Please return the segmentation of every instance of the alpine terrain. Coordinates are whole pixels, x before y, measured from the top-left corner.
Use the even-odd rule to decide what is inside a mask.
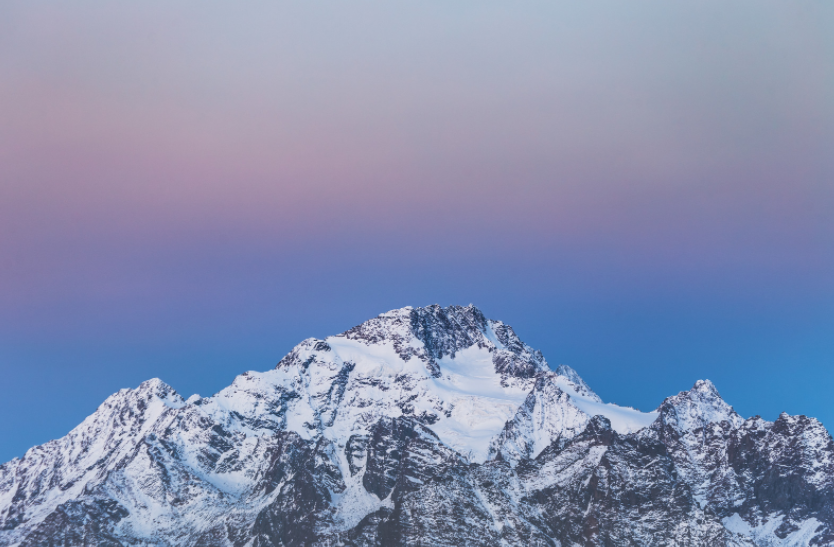
[[[509,325],[488,319],[474,306],[429,307],[392,310],[334,337],[304,340],[268,372],[245,372],[215,396],[183,398],[158,378],[114,394],[65,437],[28,450],[25,455],[0,466],[0,546],[432,546],[834,546],[834,441],[822,424],[813,418],[783,414],[774,422],[739,416],[707,379],[664,401],[653,413],[604,403],[571,367],[550,368],[541,353],[524,344]]]

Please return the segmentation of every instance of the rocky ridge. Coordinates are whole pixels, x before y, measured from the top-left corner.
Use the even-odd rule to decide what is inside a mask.
[[[392,310],[334,337],[304,340],[268,372],[246,372],[213,397],[184,399],[159,379],[114,394],[67,436],[31,449],[21,458],[0,465],[0,546],[101,546],[458,545],[595,545],[790,546],[834,545],[834,442],[822,424],[810,417],[781,415],[775,422],[741,418],[707,380],[666,400],[652,413],[603,403],[575,371],[563,365],[552,371],[542,355],[522,342],[509,325],[487,319],[475,306],[430,307]]]

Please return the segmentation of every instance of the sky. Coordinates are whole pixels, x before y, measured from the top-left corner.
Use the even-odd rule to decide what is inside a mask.
[[[661,2],[465,1],[170,2],[7,1],[0,4],[0,462],[22,455],[28,448],[66,434],[113,392],[158,376],[184,395],[215,393],[246,370],[268,370],[301,339],[334,335],[384,311],[405,306],[477,304],[488,317],[507,322],[552,365],[572,365],[605,400],[648,410],[704,377],[743,415],[807,414],[834,426],[834,45],[834,4],[822,1]]]

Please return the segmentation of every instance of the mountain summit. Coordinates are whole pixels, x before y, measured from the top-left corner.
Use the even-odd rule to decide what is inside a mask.
[[[509,325],[486,318],[475,306],[436,306],[392,310],[333,337],[303,340],[269,372],[245,372],[213,397],[184,399],[157,378],[113,395],[67,436],[34,448],[0,467],[0,546],[81,545],[127,546],[432,545],[704,545],[767,546],[834,545],[834,442],[820,423],[810,418],[783,415],[775,422],[740,418],[709,381],[699,381],[691,390],[666,399],[654,413],[604,403],[571,367],[561,365],[552,371],[541,353],[524,344]]]

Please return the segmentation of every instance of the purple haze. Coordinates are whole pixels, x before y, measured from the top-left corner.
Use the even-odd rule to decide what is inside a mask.
[[[773,419],[783,410],[834,422],[828,397],[834,382],[834,37],[834,6],[823,3],[735,2],[664,3],[340,2],[126,4],[11,1],[0,6],[0,420],[0,462],[69,430],[111,393],[156,375],[188,395],[215,392],[244,370],[269,368],[301,338],[334,334],[387,309],[409,305],[471,303],[514,326],[522,339],[543,351],[551,364],[571,364],[607,400],[647,409],[708,376],[740,413]]]

